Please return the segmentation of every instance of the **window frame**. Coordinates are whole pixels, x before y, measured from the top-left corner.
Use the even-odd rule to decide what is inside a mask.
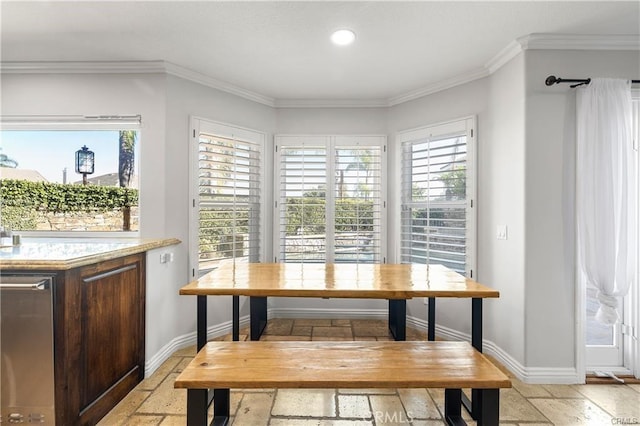
[[[280,223],[280,208],[279,201],[282,182],[280,174],[282,146],[298,146],[302,145],[317,146],[323,146],[327,154],[325,174],[325,201],[327,206],[333,206],[334,208],[327,208],[325,221],[326,237],[325,245],[332,247],[331,251],[325,250],[325,263],[335,262],[335,188],[333,180],[335,175],[335,151],[341,147],[363,146],[361,147],[374,146],[380,148],[380,210],[379,227],[380,231],[379,242],[380,247],[379,260],[373,262],[387,263],[387,182],[388,178],[387,155],[387,135],[314,135],[280,134],[274,136],[274,165],[273,169],[274,179],[273,192],[274,202],[273,225],[273,257],[275,262],[282,262],[280,244],[282,231]],[[330,239],[331,243],[327,243]]]
[[[466,148],[466,209],[467,213],[466,230],[466,248],[465,275],[470,278],[477,278],[477,205],[476,201],[477,185],[477,157],[476,153],[477,147],[476,116],[469,116],[401,131],[396,134],[398,174],[398,185],[400,189],[397,199],[398,205],[397,221],[395,227],[398,236],[396,252],[396,259],[402,263],[403,239],[402,235],[403,225],[402,213],[406,206],[403,199],[405,189],[403,183],[407,176],[411,176],[411,171],[404,168],[403,161],[403,153],[404,145],[413,141],[426,140],[433,138],[441,138],[465,133],[467,139]]]
[[[32,131],[68,131],[131,130],[137,130],[139,137],[137,143],[141,145],[143,128],[141,115],[89,115],[85,116],[75,115],[6,115],[0,117],[0,129],[5,130]],[[138,188],[139,194],[138,203],[139,221],[138,230],[132,231],[69,231],[25,230],[18,231],[22,236],[28,237],[93,238],[110,238],[114,239],[139,238],[141,234],[142,222],[142,197],[140,197],[142,172],[140,157],[136,161],[138,165]],[[139,145],[138,153],[142,152]]]
[[[266,137],[265,133],[252,129],[207,119],[202,117],[192,116],[190,122],[189,138],[190,142],[189,171],[189,251],[189,258],[190,274],[192,278],[196,277],[199,271],[199,214],[200,210],[199,181],[199,137],[201,133],[207,133],[220,138],[250,142],[258,146],[260,157],[259,161],[260,179],[264,184],[265,170],[265,147]],[[265,211],[266,213],[265,184],[259,188],[259,224],[258,239],[260,243],[258,253],[258,261],[263,262],[265,258],[266,246]]]

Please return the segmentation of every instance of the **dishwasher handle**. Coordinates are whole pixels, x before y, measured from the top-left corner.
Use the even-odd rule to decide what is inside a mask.
[[[37,282],[25,283],[8,283],[0,282],[0,290],[47,290],[49,287],[50,278],[44,278]]]

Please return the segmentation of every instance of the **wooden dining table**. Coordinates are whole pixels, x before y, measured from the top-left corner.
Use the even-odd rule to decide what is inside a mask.
[[[470,298],[472,302],[472,346],[482,351],[482,299],[499,297],[499,291],[483,285],[441,265],[401,264],[346,264],[302,263],[262,263],[228,262],[181,288],[180,295],[198,295],[198,348],[206,343],[206,297],[217,295],[233,296],[233,340],[239,340],[239,296],[250,297],[250,340],[258,340],[267,322],[267,297],[388,299],[389,303],[389,328],[396,340],[406,340],[406,300],[418,297],[428,298],[428,340],[435,340],[435,298]]]
[[[483,315],[483,298],[499,298],[499,292],[464,276],[442,265],[404,264],[364,264],[344,263],[336,264],[314,263],[251,263],[236,261],[221,264],[218,268],[189,283],[180,289],[180,295],[197,295],[197,346],[199,351],[207,343],[207,296],[232,296],[232,340],[239,340],[239,296],[250,297],[250,340],[259,340],[267,322],[267,297],[387,299],[389,306],[388,315],[390,332],[396,340],[406,340],[406,300],[421,297],[428,299],[427,324],[427,340],[435,341],[435,330],[436,298],[471,298],[471,345],[482,353]],[[465,397],[465,405],[473,414],[472,401]]]

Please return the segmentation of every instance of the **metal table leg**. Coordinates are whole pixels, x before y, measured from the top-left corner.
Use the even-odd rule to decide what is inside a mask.
[[[250,338],[253,342],[259,340],[267,324],[267,297],[258,297],[250,296]]]
[[[436,303],[436,299],[433,297],[428,297],[428,331],[427,335],[428,341],[435,341],[435,325]]]
[[[483,325],[483,298],[472,298],[472,346],[482,353]]]
[[[232,325],[232,341],[239,341],[239,296],[232,296],[233,300]]]
[[[389,299],[388,326],[392,335],[396,341],[406,341],[406,299]]]
[[[200,351],[205,345],[207,341],[207,296],[197,296],[197,350]]]

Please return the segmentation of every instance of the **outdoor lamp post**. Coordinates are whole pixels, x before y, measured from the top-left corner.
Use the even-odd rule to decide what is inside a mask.
[[[85,144],[80,150],[76,151],[75,156],[75,172],[83,175],[83,185],[87,185],[87,174],[94,174],[94,152],[89,150]]]

